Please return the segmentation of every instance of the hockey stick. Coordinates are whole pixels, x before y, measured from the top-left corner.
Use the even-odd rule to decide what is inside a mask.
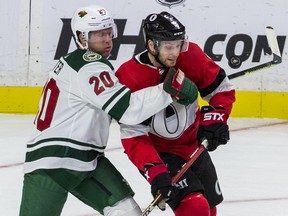
[[[273,28],[269,26],[267,27],[266,28],[266,35],[268,42],[268,44],[272,52],[273,56],[273,60],[269,62],[261,64],[257,66],[253,67],[228,75],[228,78],[231,79],[241,76],[258,71],[259,70],[271,67],[272,66],[276,65],[282,62],[282,59],[277,40],[277,37],[275,32]]]
[[[208,141],[207,139],[203,139],[200,146],[192,153],[188,161],[185,163],[183,165],[176,175],[172,178],[172,184],[176,184],[183,175],[190,167],[204,150],[206,149],[208,145]],[[142,213],[141,216],[145,216],[149,215],[154,208],[162,199],[161,193],[154,198],[154,199],[149,205]]]

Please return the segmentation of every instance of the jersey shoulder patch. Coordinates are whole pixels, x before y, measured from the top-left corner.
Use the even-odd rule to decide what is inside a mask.
[[[114,68],[110,62],[105,58],[101,57],[103,56],[95,52],[87,50],[82,50],[78,49],[68,54],[63,57],[64,59],[70,67],[71,67],[76,71],[78,72],[82,67],[90,63],[99,61],[105,64],[111,68],[113,71],[114,69]]]
[[[84,61],[91,62],[97,61],[101,59],[103,57],[99,54],[91,51],[86,51],[83,55],[83,57],[82,55]]]

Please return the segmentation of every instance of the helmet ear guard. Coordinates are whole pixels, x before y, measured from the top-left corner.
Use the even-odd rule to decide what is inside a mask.
[[[189,48],[189,40],[188,35],[186,35],[184,41],[183,39],[183,43],[181,47],[181,52],[186,52]]]
[[[82,35],[82,39],[85,41],[86,41],[85,37],[83,33],[79,31],[74,32],[76,33],[73,32],[73,37],[74,41],[77,46],[77,48],[79,48],[84,49],[84,48],[81,42],[80,35]]]

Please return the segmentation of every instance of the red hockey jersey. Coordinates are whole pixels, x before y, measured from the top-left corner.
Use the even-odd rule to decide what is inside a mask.
[[[145,121],[141,124],[135,126],[131,126],[120,124],[121,132],[121,140],[124,148],[129,158],[140,170],[144,171],[144,165],[148,163],[163,162],[157,152],[163,152],[175,154],[187,160],[199,144],[196,138],[199,122],[199,109],[198,100],[188,105],[180,105],[176,100],[166,108]],[[201,97],[213,106],[223,106],[230,114],[232,105],[235,100],[235,91],[233,86],[227,77],[224,70],[215,63],[202,51],[197,44],[189,42],[189,49],[185,52],[180,53],[177,60],[176,67],[182,70],[188,78],[196,84],[199,90]],[[161,68],[154,67],[149,60],[147,51],[144,51],[120,66],[116,73],[120,81],[134,91],[150,86],[158,85],[161,75]]]

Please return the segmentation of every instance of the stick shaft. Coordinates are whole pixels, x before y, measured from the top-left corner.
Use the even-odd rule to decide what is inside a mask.
[[[265,63],[264,63],[260,65],[258,65],[254,67],[249,68],[242,71],[241,71],[228,75],[228,78],[231,79],[241,76],[251,73],[252,73],[265,68],[268,68],[274,65],[273,61]]]
[[[265,69],[278,64],[282,62],[282,59],[278,43],[277,38],[277,36],[273,28],[268,26],[267,28],[266,26],[266,35],[269,47],[271,48],[273,59],[272,61],[255,66],[238,72],[228,75],[228,78],[231,79],[241,76],[258,71],[258,70]]]

